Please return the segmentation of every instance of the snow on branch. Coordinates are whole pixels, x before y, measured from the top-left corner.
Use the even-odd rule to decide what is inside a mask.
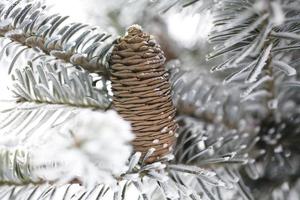
[[[12,127],[14,123],[18,123],[22,119],[28,121],[24,115],[29,110],[12,110],[8,114],[13,115],[17,112],[21,116],[14,120],[10,119],[4,120],[1,124],[0,132],[2,136],[0,152],[0,156],[2,161],[0,165],[1,171],[0,182],[17,183],[24,183],[31,182],[35,183],[46,182],[52,182],[67,183],[76,180],[88,187],[93,187],[98,183],[114,184],[116,180],[115,176],[119,176],[127,170],[127,161],[131,153],[132,148],[129,142],[134,138],[129,123],[125,121],[113,111],[109,111],[104,113],[87,109],[81,109],[77,108],[77,112],[68,115],[67,120],[59,108],[47,119],[38,119],[39,125],[35,124],[33,121],[24,129],[17,133],[18,137],[15,136],[14,132],[7,134],[5,131],[9,123]],[[40,115],[34,114],[37,119],[41,117],[46,118],[48,114]],[[6,114],[2,112],[1,117],[5,118]],[[46,113],[51,113],[51,109],[47,109]],[[27,132],[28,128],[35,131]],[[57,124],[62,121],[64,119],[64,123]],[[23,127],[25,123],[18,125]],[[32,110],[40,110],[37,108]]]

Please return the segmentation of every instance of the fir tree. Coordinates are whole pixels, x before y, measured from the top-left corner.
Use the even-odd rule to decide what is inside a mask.
[[[0,5],[0,66],[1,70],[0,127],[0,199],[34,200],[39,199],[130,199],[160,200],[164,199],[243,200],[300,200],[300,150],[298,145],[300,138],[299,76],[300,30],[300,2],[296,0],[226,0],[204,1],[199,0],[141,1],[108,2],[104,5],[91,0],[93,7],[99,7],[98,11],[91,10],[89,14],[98,25],[94,26],[72,20],[62,14],[52,13],[47,1],[29,0],[1,0]],[[179,43],[167,29],[168,16],[185,12],[195,14],[209,13],[213,16],[212,29],[206,41],[199,41],[195,36],[190,44]]]

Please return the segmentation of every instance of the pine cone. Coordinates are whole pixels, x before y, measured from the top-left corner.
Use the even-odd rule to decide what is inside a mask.
[[[174,119],[176,111],[171,99],[170,90],[170,85],[168,81],[169,76],[163,65],[165,61],[164,54],[160,47],[151,36],[143,32],[140,26],[134,25],[127,30],[127,34],[116,42],[112,52],[110,62],[111,78],[113,94],[113,106],[123,118],[131,122],[132,128],[137,137],[133,142],[134,150],[140,152],[144,155],[150,148],[155,148],[155,152],[147,160],[147,162],[153,162],[172,152],[172,147],[175,142],[177,124]]]

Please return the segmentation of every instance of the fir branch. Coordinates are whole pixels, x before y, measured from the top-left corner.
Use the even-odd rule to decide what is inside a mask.
[[[23,105],[20,103],[15,106],[6,110],[0,114],[1,120],[0,131],[1,139],[0,143],[1,147],[1,171],[0,182],[18,184],[24,184],[31,182],[39,184],[46,181],[51,182],[57,182],[65,183],[77,179],[86,186],[92,186],[96,183],[111,183],[116,181],[113,175],[120,175],[126,166],[125,164],[131,152],[131,146],[127,143],[133,139],[129,124],[119,117],[116,113],[111,111],[103,113],[81,108],[73,108],[51,105],[52,111],[49,105],[40,106],[40,104],[31,106],[27,104]],[[119,127],[111,126],[110,122],[117,122]],[[109,158],[103,148],[111,153]],[[118,139],[116,141],[114,133],[118,135]],[[119,151],[124,154],[119,158]]]
[[[61,195],[68,199],[70,194],[74,196],[72,197],[76,199],[85,198],[91,198],[99,187],[106,188],[105,191],[110,194],[106,198],[114,193],[115,199],[124,199],[134,187],[138,192],[136,199],[140,197],[143,199],[153,199],[149,197],[155,196],[159,199],[171,199],[173,200],[182,198],[192,200],[201,198],[198,193],[199,189],[197,183],[201,179],[205,183],[209,180],[203,177],[216,178],[214,173],[201,168],[179,165],[170,165],[167,170],[170,175],[170,177],[162,170],[167,166],[159,162],[148,164],[135,164],[134,160],[138,160],[141,154],[137,152],[137,159],[133,156],[131,159],[132,166],[125,174],[118,178],[118,187],[103,185],[95,185],[95,187],[89,188],[86,189],[75,184],[69,184],[61,186],[52,185],[53,190],[62,190],[58,193],[54,193],[49,196],[48,192],[44,191],[45,187],[51,191],[50,185],[44,184],[20,186],[14,184],[13,186],[8,184],[0,187],[0,195],[3,199],[9,196],[22,199],[26,198],[28,194],[33,199],[40,199],[47,198],[52,199],[59,198]],[[221,184],[217,186],[225,187],[220,179],[218,182],[212,182],[210,181],[213,186],[207,185],[204,190],[200,189],[205,196],[215,195],[212,189],[216,187],[216,183]],[[76,190],[76,194],[68,191],[70,187],[76,187],[81,191]],[[15,193],[15,190],[22,189],[22,193]],[[35,188],[35,191],[30,190],[31,186]],[[155,186],[149,189],[149,185]]]
[[[258,193],[274,189],[274,184],[281,184],[287,180],[291,180],[299,176],[298,154],[299,152],[293,145],[292,141],[298,141],[298,136],[299,132],[295,124],[299,119],[299,112],[297,108],[297,90],[291,87],[287,89],[289,83],[297,83],[298,75],[297,73],[299,64],[298,60],[299,48],[299,22],[292,19],[297,19],[299,15],[299,1],[290,0],[284,1],[236,1],[227,0],[220,2],[222,5],[218,11],[218,15],[215,22],[216,28],[210,39],[215,46],[215,50],[209,57],[209,60],[219,56],[224,56],[226,61],[212,69],[216,71],[221,70],[231,69],[232,73],[229,77],[225,79],[225,82],[246,83],[246,89],[242,94],[243,100],[261,100],[261,96],[265,101],[264,107],[268,109],[268,113],[258,124],[259,130],[252,135],[248,142],[244,143],[246,147],[244,152],[248,152],[249,158],[249,162],[244,169],[246,173],[254,181],[249,181],[244,177],[246,183],[251,187],[251,191],[256,199],[261,199],[263,195]],[[284,108],[287,104],[293,102],[288,112]],[[257,190],[260,186],[260,183],[266,187]],[[233,1],[236,6],[231,5]],[[255,190],[260,191],[256,194]]]
[[[248,166],[249,158],[248,154],[249,150],[247,145],[253,140],[252,133],[249,134],[246,130],[231,130],[219,124],[215,125],[185,116],[181,116],[179,119],[179,123],[181,126],[179,130],[179,136],[175,150],[175,163],[186,163],[192,166],[197,166],[202,168],[211,170],[215,173],[216,177],[198,177],[196,183],[205,190],[205,195],[209,196],[213,199],[218,197],[216,191],[226,188],[232,190],[228,193],[233,193],[246,199],[253,199],[250,192],[248,191],[247,186],[242,184],[243,181],[236,170],[244,166]],[[226,195],[226,192],[223,191],[220,196]],[[215,187],[216,183],[219,187]],[[214,184],[214,187],[209,187]],[[212,183],[211,180],[215,180]]]
[[[0,161],[1,159],[0,168],[0,184],[6,183],[4,184],[12,183],[16,184],[17,183],[27,183],[32,181],[35,177],[33,177],[31,171],[30,172],[29,159],[29,153],[25,149],[17,148],[16,149],[10,148],[1,147],[0,150]],[[34,180],[37,182],[40,180]]]
[[[256,114],[262,117],[267,114],[267,110],[259,103],[254,101],[250,103],[241,102],[238,94],[241,93],[241,89],[237,87],[231,87],[223,84],[215,78],[210,77],[205,73],[200,73],[195,70],[184,70],[179,68],[181,67],[170,62],[168,67],[170,74],[170,80],[172,87],[172,97],[178,113],[181,115],[188,115],[199,119],[208,123],[212,123],[221,124],[229,129],[238,129],[239,121],[252,115],[252,114]],[[227,92],[231,89],[231,93]]]
[[[251,138],[247,133],[240,132],[236,130],[225,127],[220,125],[218,127],[210,126],[204,122],[188,117],[182,116],[178,119],[180,120],[181,127],[179,131],[179,136],[176,148],[175,149],[176,162],[183,163],[194,163],[200,166],[206,166],[221,165],[225,163],[236,163],[245,164],[247,161],[247,155],[245,151],[245,147]]]
[[[1,10],[0,17],[1,21],[0,30],[0,35],[10,39],[30,48],[39,48],[45,53],[79,66],[90,71],[106,74],[106,56],[113,43],[110,35],[100,30],[99,27],[94,27],[80,23],[67,23],[66,21],[68,17],[65,17],[57,14],[49,15],[45,5],[37,1],[26,3],[18,1],[7,5],[7,2],[1,2]]]
[[[273,101],[276,97],[278,92],[276,84],[276,75],[278,71],[283,72],[288,76],[294,76],[297,72],[291,67],[295,63],[291,59],[292,55],[300,50],[298,46],[299,40],[299,25],[298,21],[288,20],[292,17],[296,17],[300,14],[294,11],[299,7],[299,2],[294,0],[282,1],[257,1],[253,0],[249,1],[237,1],[227,0],[219,2],[219,6],[215,11],[216,15],[215,20],[215,30],[210,36],[210,41],[214,44],[215,48],[213,52],[207,58],[212,59],[221,56],[227,57],[226,61],[212,69],[212,71],[232,69],[238,69],[225,79],[225,83],[229,83],[233,81],[243,82],[248,85],[249,90],[259,86],[267,90],[268,95],[264,95],[268,101]],[[258,96],[255,89],[253,95],[248,92],[244,95],[245,99],[250,99]],[[258,81],[262,78],[270,75],[271,81]],[[295,7],[291,9],[290,4],[293,4]],[[248,98],[247,95],[252,95],[252,97]]]
[[[13,85],[12,90],[20,101],[28,101],[40,103],[67,104],[74,106],[87,107],[87,106],[105,109],[110,105],[110,101],[108,93],[106,89],[106,81],[101,77],[95,74],[94,77],[86,71],[67,64],[54,59],[51,57],[47,56],[34,59],[33,63],[29,61],[27,66],[22,68],[17,68],[13,74],[12,73]],[[103,88],[99,88],[99,82],[102,87]]]
[[[49,129],[60,126],[68,120],[72,119],[82,108],[78,108],[64,105],[51,104],[37,104],[29,102],[20,103],[16,104],[15,102],[8,102],[6,103],[2,102],[1,119],[0,128],[2,140],[6,141],[6,138],[12,138],[7,140],[8,141],[14,141],[14,144],[20,144],[23,142],[34,142],[34,140],[39,134],[44,132]]]
[[[106,199],[111,192],[110,188],[104,185],[98,185],[91,189],[87,190],[83,187],[77,184],[70,184],[59,186],[54,186],[47,184],[38,186],[34,185],[20,186],[14,186],[8,185],[0,187],[0,195],[1,199],[9,199],[24,200],[53,199],[70,199],[79,200],[85,197],[85,198],[94,197],[98,199]]]

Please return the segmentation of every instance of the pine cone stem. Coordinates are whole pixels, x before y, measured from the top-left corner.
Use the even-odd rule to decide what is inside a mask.
[[[176,136],[177,124],[174,119],[175,117],[175,108],[172,102],[169,81],[168,83],[169,76],[164,66],[165,59],[164,54],[160,47],[155,41],[151,35],[144,33],[139,26],[133,25],[127,30],[127,34],[123,37],[119,39],[113,49],[110,61],[110,65],[113,96],[113,105],[122,117],[131,122],[132,128],[137,138],[133,142],[134,149],[145,155],[150,148],[155,148],[154,153],[148,158],[146,162],[153,162],[158,160],[172,151]]]

